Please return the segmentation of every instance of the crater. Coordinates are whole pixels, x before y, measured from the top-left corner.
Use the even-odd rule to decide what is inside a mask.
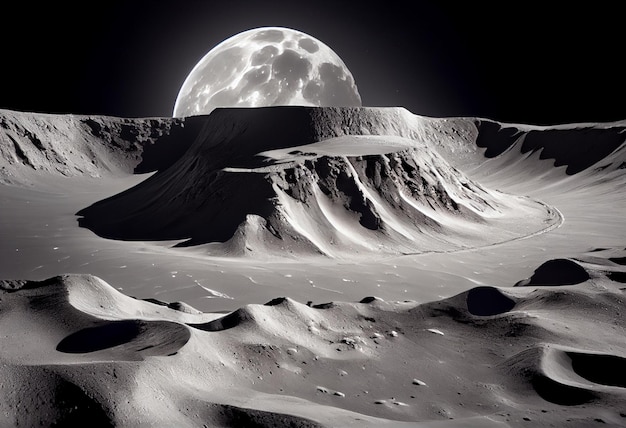
[[[135,320],[123,320],[103,323],[94,327],[84,328],[67,336],[59,342],[56,349],[60,352],[74,354],[88,354],[108,350],[119,352],[121,359],[127,359],[130,354],[141,354],[136,357],[141,360],[141,356],[170,355],[175,353],[186,344],[190,337],[190,332],[186,327],[180,324],[166,321],[154,321],[150,322]]]
[[[467,297],[467,309],[472,315],[479,316],[490,316],[505,313],[513,309],[516,303],[513,299],[503,294],[498,288],[483,286],[469,290]]]
[[[573,371],[580,376],[594,383],[610,386],[614,386],[626,388],[626,359],[618,356],[606,354],[596,354],[572,352],[565,353],[570,357]]]
[[[518,282],[514,286],[552,286],[573,285],[581,283],[591,279],[588,273],[580,264],[568,259],[554,259],[546,262],[536,269],[533,275],[529,278]]]

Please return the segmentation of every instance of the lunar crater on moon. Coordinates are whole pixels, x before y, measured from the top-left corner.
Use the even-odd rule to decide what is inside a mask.
[[[361,107],[361,98],[351,72],[337,54],[322,42],[299,31],[286,28],[272,27],[250,30],[236,35],[222,42],[206,54],[193,69],[182,85],[175,104],[173,117],[182,117],[208,114],[217,107],[253,107],[287,105]]]

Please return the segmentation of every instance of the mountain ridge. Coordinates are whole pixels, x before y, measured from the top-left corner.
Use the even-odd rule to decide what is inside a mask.
[[[193,144],[171,167],[156,173],[138,186],[79,211],[79,224],[106,238],[129,240],[185,240],[177,246],[210,245],[209,252],[216,255],[234,255],[271,253],[275,255],[318,254],[335,257],[366,253],[402,254],[427,251],[444,251],[494,243],[495,229],[507,239],[540,230],[559,221],[557,211],[529,199],[488,190],[466,177],[441,157],[429,139],[424,138],[427,119],[417,119],[406,110],[399,108],[325,108],[286,107],[253,109],[222,109],[209,116]]]

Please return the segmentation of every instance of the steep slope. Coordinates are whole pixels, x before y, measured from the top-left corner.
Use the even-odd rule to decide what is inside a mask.
[[[80,224],[107,238],[130,240],[186,240],[180,246],[212,244],[206,248],[212,254],[322,254],[332,256],[368,253],[403,254],[430,251],[447,251],[492,244],[533,234],[558,224],[560,218],[556,211],[539,202],[483,188],[449,165],[423,136],[429,125],[427,119],[418,120],[406,110],[397,108],[332,108],[275,107],[258,109],[221,109],[207,117],[198,137],[186,153],[168,169],[159,172],[134,188],[80,211]]]
[[[541,193],[543,188],[563,193],[572,190],[605,183],[622,186],[626,177],[626,121],[603,123],[580,123],[546,126],[501,123],[486,119],[466,118],[437,119],[431,123],[430,135],[439,152],[452,164],[483,184],[505,189],[514,193],[531,194]]]

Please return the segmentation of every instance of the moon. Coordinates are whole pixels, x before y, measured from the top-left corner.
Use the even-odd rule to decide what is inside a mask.
[[[361,98],[352,75],[340,57],[329,47],[319,40],[298,30],[280,27],[263,27],[245,31],[228,38],[209,51],[195,66],[185,80],[176,99],[173,116],[182,117],[208,114],[217,107],[258,107],[284,105],[324,106],[361,106]]]

